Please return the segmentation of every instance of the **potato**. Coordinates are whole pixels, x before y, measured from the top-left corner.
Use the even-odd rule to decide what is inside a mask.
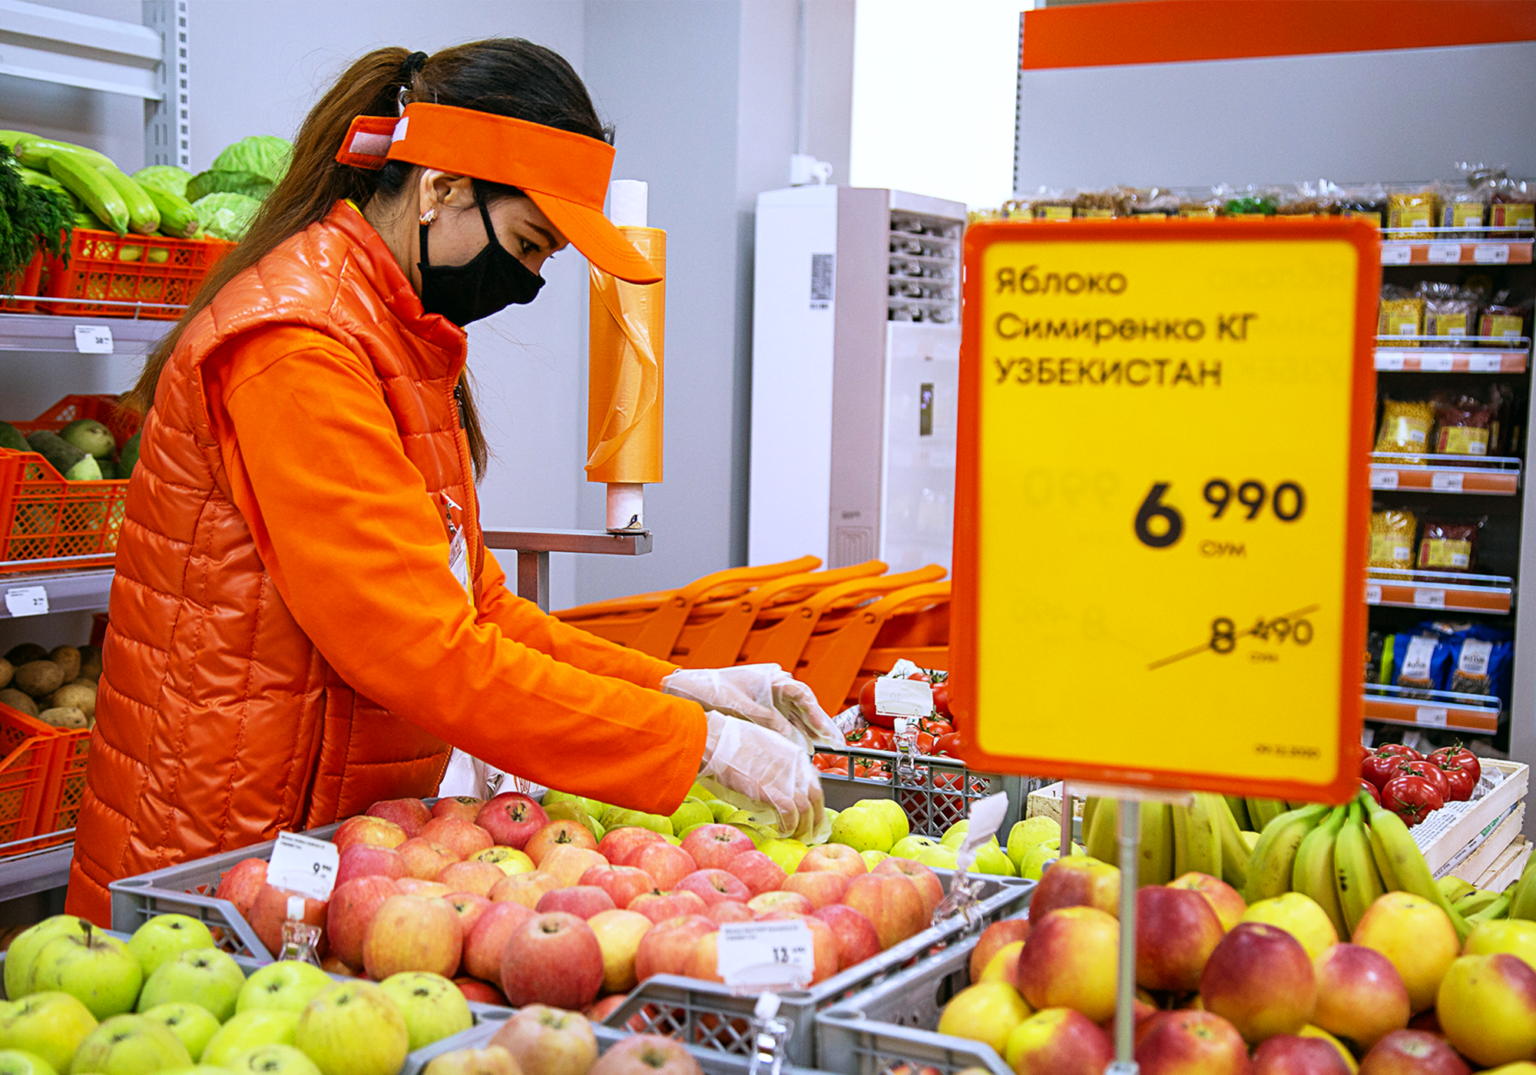
[[[71,646],[58,646],[49,655],[49,659],[60,666],[63,671],[65,684],[79,677],[82,655],[79,650]]]
[[[69,707],[47,709],[38,714],[38,719],[51,726],[66,729],[75,729],[86,728],[89,724],[86,716],[79,708]]]
[[[71,683],[61,687],[50,696],[47,703],[53,708],[75,708],[81,710],[87,718],[93,718],[96,704],[97,691],[95,685],[87,681],[86,685]]]
[[[9,685],[14,673],[14,666],[6,659],[0,657],[0,689],[4,689]]]
[[[93,681],[99,680],[102,673],[102,662],[100,649],[93,646],[78,647],[81,658],[81,665],[78,676]]]
[[[60,666],[49,660],[37,660],[20,665],[15,672],[14,683],[17,688],[34,698],[42,697],[54,693],[65,681],[63,670]]]
[[[14,647],[4,655],[13,666],[18,666],[32,661],[47,658],[49,653],[41,646],[33,643],[24,643]]]
[[[13,688],[8,688],[0,691],[0,703],[10,707],[32,717],[36,717],[39,711],[33,699],[24,693]]]

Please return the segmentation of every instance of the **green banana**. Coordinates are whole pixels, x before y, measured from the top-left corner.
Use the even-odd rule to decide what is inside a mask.
[[[1230,800],[1224,796],[1212,794],[1206,796],[1210,811],[1215,820],[1220,847],[1221,879],[1240,892],[1246,887],[1250,858],[1250,852],[1242,837],[1240,829],[1230,807]]]
[[[1456,930],[1459,940],[1464,942],[1470,929],[1466,920],[1443,895],[1404,822],[1397,816],[1364,796],[1361,803],[1370,814],[1371,837],[1379,852],[1378,858],[1384,856],[1388,859],[1400,890],[1434,902],[1447,914]]]
[[[1297,849],[1304,838],[1329,809],[1321,804],[1313,804],[1301,810],[1280,814],[1264,827],[1249,859],[1248,882],[1243,891],[1245,901],[1250,904],[1259,900],[1279,896],[1289,891]]]
[[[1447,899],[1454,903],[1478,891],[1474,885],[1458,877],[1447,875],[1448,876],[1437,879],[1436,884]]]
[[[1088,825],[1090,808],[1092,812],[1092,825],[1084,829],[1086,854],[1113,865],[1118,863],[1117,831],[1118,827],[1118,813],[1115,799],[1090,798],[1085,801],[1084,812],[1084,825]]]
[[[1511,897],[1511,901],[1508,911],[1508,917],[1513,919],[1536,920],[1536,871],[1528,866],[1521,876]]]
[[[98,165],[97,170],[114,188],[127,207],[130,230],[142,234],[152,234],[159,230],[161,222],[160,213],[155,202],[142,187],[114,165]]]
[[[69,153],[58,153],[49,157],[47,166],[51,174],[82,201],[91,212],[119,235],[126,235],[129,223],[128,206],[115,188],[96,166],[86,160]]]
[[[1176,877],[1181,876],[1191,871],[1188,847],[1188,808],[1181,804],[1170,806],[1170,826],[1173,831],[1174,857],[1174,872]]]
[[[196,233],[201,224],[190,203],[173,192],[142,184],[137,184],[158,209],[160,216],[159,230],[164,234],[177,238],[189,238]]]
[[[1250,817],[1246,800],[1242,796],[1224,795],[1225,799],[1238,830],[1254,830],[1254,824]]]
[[[1140,805],[1140,837],[1137,885],[1164,885],[1173,879],[1173,848],[1171,822],[1171,809],[1168,804],[1148,801]]]
[[[1500,893],[1484,890],[1475,890],[1458,900],[1451,900],[1457,911],[1470,920],[1475,915],[1505,897]],[[1507,910],[1508,901],[1504,903]]]
[[[1249,799],[1249,806],[1250,818],[1255,824],[1257,831],[1261,832],[1273,821],[1287,811],[1284,805],[1276,799]]]
[[[1484,922],[1500,919],[1507,917],[1511,899],[1508,894],[1500,894],[1486,907],[1476,912],[1466,915],[1469,926],[1474,927]]]
[[[1338,936],[1342,940],[1349,935],[1337,891],[1334,850],[1336,839],[1347,818],[1347,807],[1340,806],[1333,808],[1324,821],[1305,837],[1298,848],[1294,865],[1291,884],[1292,890],[1307,895],[1320,905],[1333,923]]]
[[[1212,793],[1196,793],[1193,805],[1188,808],[1186,818],[1186,851],[1190,869],[1218,878],[1223,878],[1223,845],[1212,798],[1225,807],[1224,800]]]
[[[1374,861],[1369,837],[1363,819],[1363,809],[1357,801],[1348,806],[1346,820],[1335,841],[1333,852],[1336,895],[1348,933],[1340,933],[1341,941],[1350,937],[1367,910],[1385,891]]]

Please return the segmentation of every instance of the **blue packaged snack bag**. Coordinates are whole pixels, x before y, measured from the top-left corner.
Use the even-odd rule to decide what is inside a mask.
[[[1455,623],[1440,621],[1429,621],[1419,625],[1420,632],[1437,634],[1447,652],[1443,689],[1459,693],[1498,697],[1504,706],[1508,706],[1512,668],[1513,646],[1512,636],[1509,632],[1478,623]]]
[[[1435,632],[1421,631],[1414,633],[1398,633],[1393,639],[1392,683],[1399,687],[1423,690],[1445,690],[1452,659],[1451,647],[1445,637]]]

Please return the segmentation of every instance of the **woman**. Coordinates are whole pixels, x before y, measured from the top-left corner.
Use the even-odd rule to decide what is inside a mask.
[[[353,64],[303,122],[288,175],[268,199],[245,241],[218,266],[179,324],[151,357],[130,401],[148,411],[120,541],[85,799],[78,820],[69,909],[105,926],[110,881],[338,820],[385,798],[433,794],[453,747],[531,780],[645,811],[671,813],[700,775],[778,809],[782,831],[804,834],[824,824],[819,784],[806,752],[813,742],[841,739],[805,689],[773,666],[689,672],[558,623],[512,593],[480,538],[475,483],[488,454],[464,374],[465,324],[537,295],[542,263],[568,243],[614,276],[645,283],[659,277],[600,213],[614,152],[577,75],[558,55],[522,40],[485,40],[432,55],[379,49]]]

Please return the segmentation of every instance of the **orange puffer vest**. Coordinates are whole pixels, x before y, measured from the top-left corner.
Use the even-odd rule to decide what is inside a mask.
[[[106,925],[110,881],[323,824],[360,812],[379,798],[431,795],[442,777],[450,750],[444,742],[360,696],[338,677],[294,621],[256,552],[247,523],[232,502],[204,393],[202,363],[227,341],[256,327],[285,322],[322,331],[370,361],[405,448],[429,490],[467,506],[476,502],[453,390],[465,360],[466,335],[445,319],[427,314],[402,278],[381,238],[353,207],[340,202],[324,221],[293,237],[222,289],[210,306],[191,323],[160,379],[153,408],[147,416],[118,549],[86,793],[79,817],[69,893],[70,910]],[[473,510],[463,513],[475,586],[484,555]]]

